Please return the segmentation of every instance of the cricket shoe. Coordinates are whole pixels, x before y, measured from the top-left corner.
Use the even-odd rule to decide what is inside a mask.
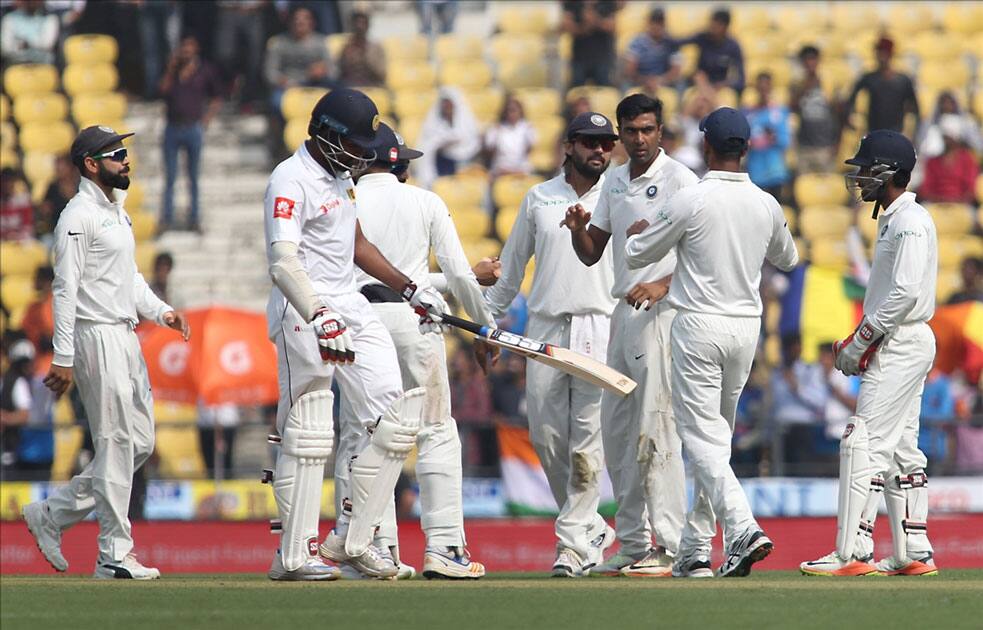
[[[360,556],[350,556],[345,550],[345,539],[332,530],[324,541],[319,547],[319,553],[322,558],[338,564],[345,564],[349,565],[365,576],[373,578],[388,578],[397,576],[398,570],[393,561],[383,556],[379,550],[371,545]]]
[[[918,559],[907,558],[903,561],[899,561],[893,556],[883,559],[875,564],[878,574],[886,576],[934,576],[938,575],[938,569],[934,561],[932,552],[930,552]]]
[[[605,551],[613,545],[616,539],[616,531],[605,523],[605,530],[600,534],[589,542],[589,550],[587,558],[587,563],[583,565],[582,569],[585,574],[595,566],[603,562],[603,555]]]
[[[423,571],[423,576],[428,579],[450,579],[469,580],[478,579],[484,576],[486,572],[483,564],[471,560],[467,552],[460,547],[434,547],[428,546],[425,551]]]
[[[584,562],[580,555],[574,550],[562,547],[558,551],[557,556],[552,568],[552,577],[571,578],[584,576]]]
[[[286,570],[283,565],[281,552],[278,548],[268,573],[269,579],[276,581],[324,581],[337,580],[341,574],[337,567],[326,564],[318,557],[310,558],[298,569],[291,571]]]
[[[750,574],[752,564],[761,561],[770,554],[774,546],[772,541],[760,530],[749,530],[731,546],[727,558],[719,568],[717,573],[718,577],[745,577]]]
[[[673,559],[662,546],[654,546],[644,558],[625,567],[621,570],[621,574],[630,577],[671,577],[672,573]]]
[[[709,555],[702,553],[697,553],[683,557],[673,564],[672,571],[672,577],[693,578],[711,578],[714,576]]]
[[[52,567],[59,572],[67,571],[68,564],[60,549],[61,537],[61,531],[52,520],[49,514],[48,507],[43,501],[29,503],[24,507],[22,513],[28,528],[34,539],[39,550]]]
[[[800,563],[800,571],[806,575],[835,577],[842,576],[862,576],[873,575],[877,573],[877,568],[868,561],[872,558],[859,559],[855,557],[845,560],[835,551],[814,561]]]
[[[382,556],[389,559],[397,568],[397,573],[394,579],[401,580],[413,579],[417,574],[415,567],[404,563],[397,558],[397,553],[394,552],[395,547],[378,547]]]
[[[610,577],[621,576],[621,570],[626,567],[646,557],[648,552],[632,555],[626,554],[619,551],[605,561],[589,569],[588,575],[592,577]]]
[[[120,561],[99,562],[94,572],[93,577],[99,579],[120,579],[151,580],[160,578],[160,572],[157,568],[146,567],[139,563],[133,553],[129,553]]]

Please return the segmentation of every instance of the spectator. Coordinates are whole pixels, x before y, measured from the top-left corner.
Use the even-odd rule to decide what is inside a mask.
[[[421,33],[429,37],[441,34],[447,34],[452,32],[458,9],[458,0],[416,0],[416,8],[420,21]]]
[[[949,304],[955,304],[972,301],[983,302],[983,259],[976,257],[968,257],[963,260],[960,268],[963,284],[963,288],[952,295],[947,302]]]
[[[658,87],[672,84],[678,79],[681,62],[678,43],[667,34],[664,12],[662,8],[654,8],[649,15],[647,31],[635,37],[629,44],[624,56],[624,73],[628,86],[641,86],[649,93],[654,95]]]
[[[790,110],[798,115],[800,122],[797,137],[797,169],[799,173],[816,173],[829,172],[833,170],[839,136],[834,105],[823,91],[818,73],[821,52],[815,46],[807,45],[802,48],[798,55],[804,74],[803,78],[792,87],[790,97]]]
[[[33,239],[34,234],[34,211],[31,201],[30,190],[21,172],[8,167],[0,171],[0,241],[16,241]]]
[[[50,248],[53,237],[53,232],[62,211],[72,197],[77,193],[80,179],[79,173],[67,155],[60,155],[55,160],[54,179],[49,184],[44,197],[39,206],[35,215],[35,231],[38,238]]]
[[[341,14],[338,2],[326,2],[322,0],[274,0],[274,4],[279,14],[281,22],[285,24],[289,21],[290,14],[296,7],[303,7],[308,9],[314,14],[317,32],[327,35],[343,32]]]
[[[52,288],[54,277],[53,267],[45,265],[38,268],[35,273],[34,283],[38,298],[27,306],[21,325],[22,331],[26,337],[41,354],[51,353],[53,349],[52,342],[54,330],[53,311],[53,293]]]
[[[786,107],[774,103],[772,99],[772,77],[768,72],[762,72],[755,78],[756,105],[744,111],[751,130],[746,166],[752,182],[782,202],[784,198],[784,188],[789,179],[789,173],[784,156],[790,142],[789,112]]]
[[[922,157],[929,158],[942,154],[945,148],[941,130],[939,124],[942,118],[948,116],[957,116],[961,122],[963,139],[970,149],[978,155],[983,155],[983,134],[977,120],[968,112],[962,111],[952,91],[944,90],[938,96],[935,111],[918,151]]]
[[[725,87],[733,88],[739,95],[745,85],[744,62],[741,48],[738,42],[728,34],[731,17],[729,10],[721,8],[714,11],[707,30],[690,38],[680,41],[678,45],[696,44],[699,49],[696,74],[694,78],[694,83],[708,82],[716,88]]]
[[[55,58],[55,46],[58,40],[59,28],[58,17],[45,13],[43,0],[15,0],[14,5],[15,9],[3,16],[0,22],[0,53],[3,59],[4,65],[26,63],[54,64]]]
[[[167,252],[161,252],[156,257],[154,261],[152,279],[149,285],[154,294],[163,301],[171,305],[172,303],[169,298],[169,275],[173,269],[174,263],[172,255]]]
[[[491,386],[492,412],[496,422],[519,426],[527,426],[525,399],[525,358],[517,353],[507,352],[492,369],[488,378]]]
[[[289,32],[273,36],[268,42],[264,67],[265,79],[270,88],[270,102],[275,112],[279,112],[283,94],[289,87],[304,86],[327,87],[330,82],[330,59],[325,37],[314,30],[314,18],[312,12],[304,7],[297,7],[291,14]]]
[[[529,155],[536,141],[536,133],[531,124],[525,119],[523,106],[519,100],[510,94],[506,96],[497,124],[488,129],[484,137],[484,148],[489,157],[492,177],[508,174],[526,175],[532,171]]]
[[[21,339],[12,344],[6,353],[9,366],[0,382],[0,460],[4,478],[12,478],[10,472],[15,471],[16,478],[45,480],[49,479],[54,450],[51,411],[52,399],[41,382],[41,378],[35,374],[35,348],[29,340]]]
[[[783,365],[774,369],[770,381],[772,400],[771,416],[781,432],[784,449],[784,462],[806,463],[812,459],[815,428],[821,420],[827,404],[827,394],[822,370],[801,361],[801,341],[798,335],[787,335],[782,339]]]
[[[357,11],[351,14],[351,34],[341,51],[338,65],[340,81],[346,85],[355,87],[372,86],[383,86],[385,82],[386,70],[386,62],[385,51],[379,44],[369,41],[367,36],[370,25],[368,12]]]
[[[230,477],[232,471],[232,459],[236,430],[241,420],[240,412],[237,406],[229,403],[219,405],[200,405],[198,416],[198,429],[202,454],[209,476],[221,479]],[[221,466],[216,470],[216,465]]]
[[[459,90],[452,87],[442,87],[439,93],[437,101],[430,109],[421,126],[419,148],[425,155],[417,160],[416,176],[424,188],[429,188],[436,177],[454,174],[462,166],[474,158],[481,149],[481,136],[479,126],[473,113]]]
[[[855,376],[847,376],[835,368],[831,341],[819,344],[819,369],[826,388],[826,404],[822,414],[826,424],[825,437],[830,440],[839,440],[843,434],[850,418],[854,413],[861,380]]]
[[[160,91],[165,100],[167,123],[164,133],[163,148],[165,171],[165,182],[159,231],[165,231],[174,227],[174,187],[177,176],[178,153],[182,150],[186,153],[190,203],[186,228],[200,232],[198,182],[200,159],[203,143],[204,130],[221,106],[219,82],[215,70],[200,57],[198,40],[190,35],[184,37],[170,61],[160,84]]]
[[[942,154],[928,159],[925,167],[923,183],[918,190],[920,199],[930,202],[947,202],[971,204],[974,200],[976,179],[979,173],[979,167],[976,158],[963,141],[963,122],[957,114],[945,114],[940,117],[937,125],[943,139],[944,147]]]
[[[849,98],[845,113],[846,117],[844,125],[853,128],[850,118],[854,108],[857,96],[862,90],[867,93],[869,100],[867,119],[867,130],[889,129],[899,132],[903,131],[905,113],[913,113],[916,119],[916,127],[919,116],[919,108],[912,80],[908,76],[893,69],[892,62],[894,47],[893,40],[883,36],[875,45],[877,69],[863,75],[855,85]]]
[[[159,89],[159,83],[165,59],[169,58],[171,49],[175,46],[178,14],[177,3],[170,0],[133,0],[139,9],[139,25],[143,63],[144,90],[143,95],[145,99],[153,99],[157,97]]]
[[[231,85],[233,95],[249,110],[249,104],[259,99],[261,92],[260,77],[261,63],[264,47],[264,16],[266,0],[218,0],[217,28],[215,28],[215,43],[216,55],[227,83]],[[205,3],[182,3],[186,4],[207,4]]]
[[[618,9],[618,2],[606,0],[569,0],[563,2],[562,30],[572,36],[571,78],[571,86],[585,85],[590,82],[596,85],[613,85],[612,77],[616,59],[615,48],[615,15]]]
[[[463,457],[466,467],[485,469],[494,465],[498,458],[492,418],[491,398],[489,382],[480,372],[469,351],[459,345],[452,354],[449,365],[451,405],[461,436]]]

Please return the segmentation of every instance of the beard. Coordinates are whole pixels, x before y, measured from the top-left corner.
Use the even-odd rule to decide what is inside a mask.
[[[575,170],[583,176],[589,178],[596,178],[603,174],[608,165],[606,162],[599,166],[592,165],[586,160],[582,160],[577,157],[576,154],[571,154],[570,161]]]
[[[130,185],[130,179],[127,174],[118,173],[114,174],[107,170],[100,161],[98,175],[99,181],[102,185],[111,187],[115,189],[127,190]]]

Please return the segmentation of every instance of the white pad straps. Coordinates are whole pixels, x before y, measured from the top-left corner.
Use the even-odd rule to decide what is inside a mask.
[[[888,514],[891,525],[895,557],[901,559],[920,556],[933,551],[927,536],[928,489],[927,475],[922,471],[902,476],[897,468],[893,468],[887,484],[885,495],[888,500]]]
[[[840,465],[838,507],[837,552],[842,559],[849,560],[854,557],[858,531],[862,514],[865,508],[870,490],[872,471],[869,453],[869,439],[865,422],[862,418],[853,417],[847,426],[840,444]]]

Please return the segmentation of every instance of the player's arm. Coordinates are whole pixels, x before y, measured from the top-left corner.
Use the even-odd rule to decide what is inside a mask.
[[[692,211],[693,198],[681,191],[670,199],[667,205],[657,213],[654,223],[650,225],[646,220],[638,221],[629,228],[627,241],[625,246],[627,266],[632,269],[638,269],[661,260],[667,255],[683,236]]]
[[[867,314],[865,319],[879,332],[886,335],[900,324],[916,304],[929,257],[929,233],[917,218],[902,216],[890,226],[894,234],[894,241],[896,249],[895,261],[892,273],[891,288],[886,298],[875,313]]]
[[[597,216],[597,207],[595,213],[587,212],[580,203],[568,208],[562,224],[570,230],[572,246],[581,262],[588,266],[596,264],[602,256],[611,234],[593,222],[592,218]]]
[[[169,305],[161,300],[152,290],[146,282],[142,274],[137,270],[134,274],[134,292],[137,312],[142,318],[154,321],[159,325],[168,327],[180,332],[186,341],[190,338],[190,328],[183,314],[176,311]]]
[[[77,295],[93,231],[91,226],[80,214],[78,208],[69,208],[62,215],[55,228],[53,251],[55,276],[53,282],[53,316],[54,322],[53,349],[54,353],[51,367],[43,383],[57,395],[63,394],[71,386],[73,379],[74,349],[74,333],[77,305]]]
[[[430,243],[439,268],[443,271],[450,291],[459,301],[471,320],[494,327],[494,320],[482,294],[481,289],[471,267],[468,262],[465,253],[455,229],[448,210],[444,202],[435,195],[432,197]]]
[[[783,271],[790,271],[799,263],[799,256],[794,240],[788,227],[784,213],[778,203],[772,197],[769,202],[773,220],[773,232],[766,253],[766,259],[773,265]]]
[[[535,226],[528,216],[530,196],[528,192],[523,201],[502,251],[500,258],[502,265],[501,276],[496,284],[487,290],[484,297],[496,317],[503,317],[521,287],[529,259],[533,256],[535,245]]]

